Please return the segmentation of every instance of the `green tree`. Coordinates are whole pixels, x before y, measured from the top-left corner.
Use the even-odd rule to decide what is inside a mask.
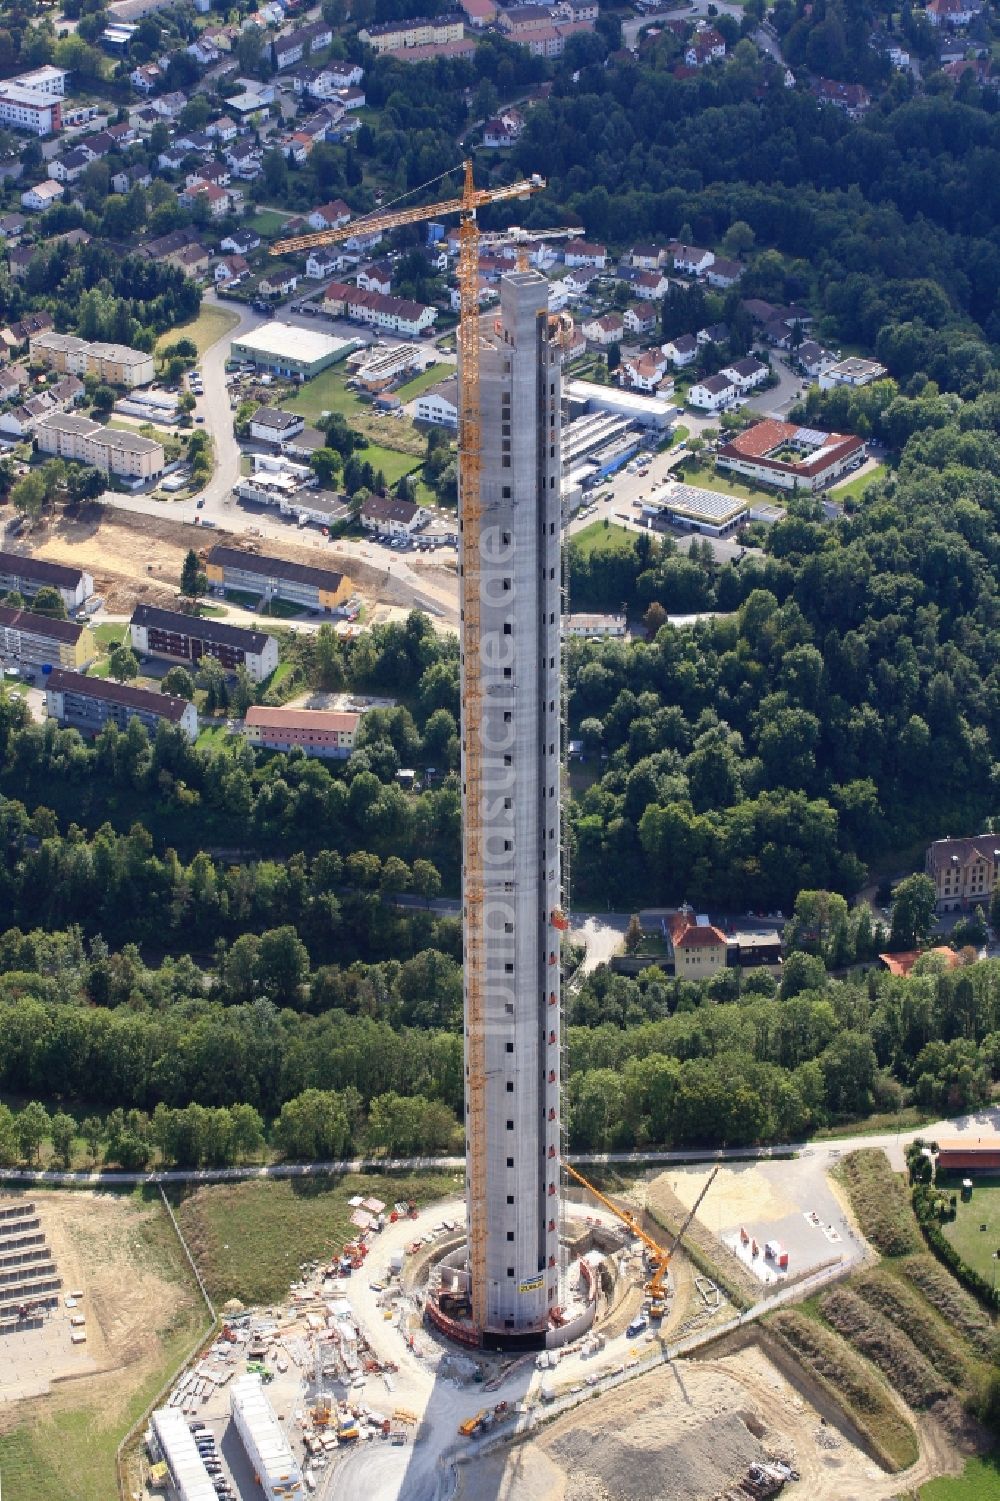
[[[112,411],[116,400],[116,394],[113,388],[106,384],[101,384],[95,390],[92,401],[94,411],[106,416]]]
[[[309,953],[293,926],[287,925],[261,934],[256,959],[256,980],[262,992],[278,1005],[291,1006],[298,1004],[301,991],[309,974]]]
[[[104,1134],[104,1125],[100,1117],[93,1115],[87,1115],[81,1123],[80,1130],[89,1152],[92,1164],[96,1164]]]
[[[195,683],[189,671],[179,664],[170,668],[162,679],[161,688],[164,693],[193,702],[195,694]]]
[[[50,1135],[51,1125],[48,1113],[43,1105],[37,1101],[30,1101],[16,1117],[16,1126],[18,1142],[22,1156],[30,1162],[36,1161],[43,1141]]]
[[[139,665],[135,653],[125,643],[120,643],[112,648],[109,654],[108,665],[109,675],[120,682],[133,679],[138,676]]]
[[[64,1169],[69,1169],[72,1158],[73,1145],[76,1133],[76,1123],[72,1117],[63,1112],[58,1112],[52,1116],[50,1125],[53,1149],[56,1158]]]
[[[57,588],[50,586],[41,586],[34,595],[31,604],[31,611],[56,619],[63,620],[67,619],[67,612],[62,596]]]
[[[899,882],[893,893],[892,918],[890,946],[893,951],[908,950],[925,941],[931,929],[936,899],[934,884],[930,877],[922,873],[912,875]]]
[[[274,1127],[275,1142],[284,1157],[307,1161],[336,1160],[343,1156],[350,1138],[350,1124],[343,1096],[335,1092],[310,1088],[284,1103]]]
[[[193,601],[203,595],[207,589],[207,577],[201,566],[198,556],[194,549],[190,549],[186,554],[182,567],[180,579],[180,593],[185,597]]]

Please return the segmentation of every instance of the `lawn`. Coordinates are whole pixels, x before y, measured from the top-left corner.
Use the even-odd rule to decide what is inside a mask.
[[[283,225],[291,215],[265,209],[260,211],[247,220],[246,224],[263,237],[273,237],[278,235]]]
[[[360,458],[370,463],[376,471],[382,470],[386,481],[390,486],[403,476],[422,468],[421,457],[403,453],[370,442],[366,448],[357,451]]]
[[[921,1488],[919,1501],[1000,1501],[1000,1469],[996,1458],[977,1458],[968,1460],[962,1473],[956,1477],[940,1477]]]
[[[613,524],[605,525],[603,521],[595,521],[582,530],[571,535],[570,541],[572,546],[578,549],[583,555],[588,556],[598,551],[621,551],[630,546],[634,534],[627,529]]]
[[[115,1455],[119,1442],[184,1360],[200,1334],[208,1329],[208,1314],[195,1289],[175,1235],[161,1206],[159,1214],[136,1223],[134,1234],[141,1259],[156,1264],[170,1280],[192,1285],[192,1295],[170,1323],[160,1326],[155,1307],[149,1310],[148,1337],[157,1357],[144,1379],[135,1384],[124,1407],[116,1403],[109,1413],[105,1388],[95,1382],[90,1405],[67,1406],[49,1416],[36,1409],[33,1421],[0,1436],[0,1464],[5,1492],[15,1501],[51,1501],[62,1496],[77,1501],[106,1501],[118,1492],[115,1482]]]
[[[886,465],[878,465],[873,469],[850,480],[833,487],[830,492],[830,497],[835,500],[842,501],[849,498],[857,500],[862,499],[865,491],[869,486],[879,483],[889,472]]]
[[[329,367],[310,380],[304,383],[298,391],[283,403],[283,408],[300,413],[309,421],[315,423],[322,412],[340,413],[349,418],[367,409],[355,392],[347,390],[345,374],[340,368]]]
[[[674,469],[674,477],[694,486],[726,494],[744,499],[759,499],[766,494],[771,499],[775,498],[771,492],[745,485],[718,471],[710,464],[689,459],[682,465]]]
[[[350,1175],[338,1178],[257,1181],[206,1186],[174,1199],[178,1221],[217,1307],[234,1295],[246,1303],[273,1301],[284,1297],[302,1262],[333,1256],[353,1234],[348,1199],[355,1194],[374,1195],[389,1204],[412,1198],[422,1205],[462,1190],[460,1174]]]
[[[405,403],[412,400],[427,389],[440,383],[454,373],[454,366],[435,363],[409,381],[394,392],[401,402]]]
[[[1000,1177],[975,1178],[971,1200],[963,1201],[960,1191],[960,1174],[939,1185],[958,1193],[957,1214],[955,1220],[944,1222],[941,1227],[945,1236],[972,1268],[989,1281],[993,1280],[996,1264],[993,1260],[993,1252],[1000,1250]]]
[[[128,626],[122,622],[104,623],[91,628],[91,633],[96,640],[98,646],[102,652],[107,653],[114,646],[120,643],[128,637]]]
[[[207,725],[200,729],[195,746],[200,750],[210,749],[216,751],[226,749],[230,736],[224,724]]]
[[[239,322],[238,314],[229,310],[205,303],[194,320],[165,332],[157,339],[156,352],[185,338],[193,341],[197,348],[199,357]]]

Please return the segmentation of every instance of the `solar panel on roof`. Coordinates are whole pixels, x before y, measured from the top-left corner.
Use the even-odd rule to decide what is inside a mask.
[[[795,431],[793,441],[814,446],[820,446],[826,441],[828,434],[820,431],[806,428],[799,428]]]

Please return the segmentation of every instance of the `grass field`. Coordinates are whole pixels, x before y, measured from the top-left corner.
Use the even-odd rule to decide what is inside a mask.
[[[287,409],[300,413],[311,422],[315,422],[322,412],[339,413],[349,418],[366,409],[355,392],[347,389],[345,373],[339,367],[329,367],[304,384],[282,404]]]
[[[350,1175],[335,1179],[270,1180],[198,1188],[195,1192],[175,1200],[177,1218],[216,1305],[235,1295],[246,1303],[265,1302],[282,1297],[298,1274],[300,1263],[330,1256],[352,1237],[348,1199],[354,1194],[374,1195],[390,1204],[411,1198],[423,1204],[461,1190],[461,1177],[452,1173],[415,1176],[377,1175]]]
[[[117,1492],[114,1461],[118,1443],[177,1368],[209,1322],[203,1301],[194,1293],[173,1320],[161,1326],[155,1307],[149,1310],[148,1343],[155,1356],[140,1379],[128,1385],[125,1401],[108,1406],[106,1388],[95,1383],[91,1401],[74,1404],[66,1389],[52,1413],[34,1404],[30,1420],[0,1437],[0,1466],[5,1494],[13,1501],[56,1501],[56,1497],[80,1501],[106,1501]],[[135,1226],[140,1262],[150,1259],[167,1279],[195,1287],[173,1231],[162,1206],[158,1215],[147,1216]]]
[[[967,1462],[961,1475],[953,1477],[941,1477],[920,1488],[920,1501],[1000,1501],[1000,1461],[995,1457],[983,1459],[972,1459]]]
[[[114,646],[125,640],[129,634],[127,625],[122,622],[104,623],[91,628],[91,633],[95,639],[100,650],[106,653]]]
[[[989,1281],[993,1279],[997,1267],[992,1255],[1000,1249],[1000,1177],[976,1178],[971,1199],[966,1202],[961,1198],[959,1177],[942,1185],[958,1194],[957,1214],[953,1221],[943,1223],[941,1227],[945,1236],[972,1268]]]
[[[595,521],[577,533],[573,534],[570,540],[573,547],[578,548],[583,555],[588,556],[597,551],[622,551],[631,545],[634,534],[627,529],[614,524],[605,525],[603,521]]]
[[[860,500],[868,487],[881,481],[889,472],[886,465],[878,465],[872,470],[843,483],[833,487],[830,492],[831,499],[842,501],[848,498]]]
[[[702,488],[745,499],[759,499],[766,494],[772,499],[771,492],[739,483],[706,462],[695,463],[690,460],[683,464],[683,474],[676,468],[674,474],[684,482]]]
[[[267,237],[276,236],[290,215],[271,210],[264,209],[252,216],[246,223],[259,234]]]
[[[454,373],[454,366],[435,363],[409,381],[394,392],[401,402],[405,403],[413,399],[427,389],[440,383]]]
[[[377,444],[369,443],[365,449],[358,451],[360,457],[371,464],[376,471],[380,470],[384,473],[387,484],[392,485],[401,477],[422,468],[422,461],[420,457],[383,447]]]
[[[165,332],[157,341],[156,352],[185,338],[193,341],[200,356],[239,322],[236,312],[204,303],[195,319],[188,323]]]

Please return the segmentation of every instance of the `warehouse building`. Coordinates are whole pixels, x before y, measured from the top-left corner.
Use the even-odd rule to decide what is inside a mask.
[[[35,670],[47,664],[77,670],[84,665],[88,657],[87,639],[82,625],[73,621],[58,620],[22,609],[0,605],[0,660],[4,665]]]
[[[296,563],[280,558],[258,555],[218,544],[208,555],[206,571],[210,586],[219,591],[231,590],[261,596],[267,601],[277,599],[314,611],[333,614],[353,593],[353,583],[347,576],[330,570]]]
[[[141,603],[135,608],[130,624],[132,647],[139,653],[197,667],[203,656],[214,657],[226,671],[234,672],[242,665],[254,683],[260,683],[278,667],[278,644],[276,639],[262,631],[237,627],[217,620],[197,617]]]
[[[179,1408],[164,1407],[153,1412],[152,1428],[157,1448],[167,1469],[174,1490],[180,1501],[218,1501],[217,1495],[184,1415]]]
[[[273,321],[255,330],[246,332],[232,343],[230,357],[232,362],[247,362],[262,370],[307,380],[343,358],[358,345],[356,340],[343,339],[315,331]]]
[[[301,1472],[293,1456],[287,1440],[263,1391],[259,1376],[248,1374],[235,1380],[231,1386],[230,1408],[233,1421],[253,1470],[268,1501],[284,1501],[305,1495]]]
[[[286,752],[298,747],[307,755],[333,759],[346,759],[355,748],[357,729],[361,717],[358,713],[259,706],[253,706],[246,712],[245,727],[247,739],[264,749]]]
[[[76,672],[54,669],[47,677],[45,683],[47,717],[57,720],[61,725],[78,729],[81,733],[97,735],[111,721],[124,731],[132,719],[138,719],[154,735],[161,720],[178,725],[192,743],[197,738],[198,728],[197,714],[193,704],[179,698],[101,678],[92,678]]]
[[[90,574],[73,567],[6,552],[0,552],[0,594],[16,591],[29,600],[43,586],[57,589],[68,611],[77,608],[94,593],[93,579]]]

